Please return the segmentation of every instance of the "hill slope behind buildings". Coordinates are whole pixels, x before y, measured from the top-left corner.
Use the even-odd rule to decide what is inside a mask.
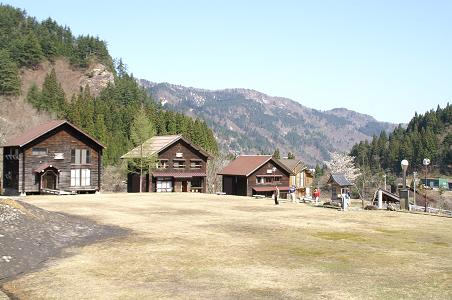
[[[395,128],[395,124],[377,121],[373,117],[342,108],[325,111],[321,111],[307,107],[293,100],[286,98],[270,96],[254,90],[246,89],[209,90],[182,86],[166,83],[155,83],[145,80],[140,80],[140,84],[145,87],[151,96],[165,107],[205,119],[216,135],[221,146],[225,150],[246,154],[257,153],[272,153],[278,147],[283,155],[291,152],[308,163],[313,164],[320,162],[329,158],[329,152],[336,151],[349,151],[354,144],[362,140],[371,139],[373,134],[377,135],[383,130],[390,132]]]

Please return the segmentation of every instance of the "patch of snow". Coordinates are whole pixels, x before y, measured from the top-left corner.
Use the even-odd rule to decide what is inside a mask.
[[[193,102],[198,106],[200,106],[204,104],[205,102],[205,98],[196,93],[195,93],[191,91],[190,90],[190,95]]]

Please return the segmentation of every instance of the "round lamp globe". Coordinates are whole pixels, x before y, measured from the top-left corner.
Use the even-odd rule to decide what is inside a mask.
[[[408,167],[409,163],[408,160],[405,159],[401,161],[401,166],[404,171],[406,171]]]

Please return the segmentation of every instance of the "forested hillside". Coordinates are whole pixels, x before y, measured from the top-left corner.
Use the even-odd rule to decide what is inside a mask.
[[[98,139],[107,146],[104,156],[104,162],[109,165],[117,162],[120,156],[126,152],[133,146],[130,139],[131,133],[131,125],[138,111],[143,109],[148,117],[152,120],[158,135],[169,134],[181,134],[215,155],[217,151],[217,146],[212,133],[205,123],[198,119],[194,120],[182,114],[164,110],[154,103],[137,83],[134,77],[125,72],[121,63],[117,68],[117,75],[114,84],[109,84],[96,98],[91,94],[88,87],[81,89],[79,95],[73,95],[71,100],[66,102],[66,97],[56,78],[55,72],[51,72],[46,78],[41,90],[33,85],[28,92],[27,99],[36,109],[52,112],[59,118],[66,119],[79,126]]]
[[[5,98],[4,103],[26,99],[24,104],[29,103],[36,109],[36,113],[48,113],[54,118],[66,119],[83,129],[101,141],[106,147],[104,158],[104,164],[113,164],[118,162],[119,157],[132,147],[130,127],[138,110],[143,110],[153,123],[157,134],[182,134],[212,154],[217,153],[217,145],[212,132],[203,121],[170,111],[165,110],[155,103],[139,85],[134,77],[129,74],[121,61],[114,63],[107,50],[106,43],[98,38],[87,36],[74,37],[68,27],[63,27],[50,19],[40,22],[26,15],[25,11],[4,5],[0,5],[0,94]],[[78,92],[67,96],[58,78],[62,76],[53,69],[48,73],[42,85],[31,82],[21,82],[21,76],[24,70],[39,69],[45,61],[53,62],[62,58],[70,62],[73,68],[83,70],[95,63],[105,65],[113,74],[114,79],[107,84],[99,93],[93,94],[88,86],[77,86]],[[30,86],[25,92],[23,86]],[[16,116],[22,118],[28,116]]]
[[[289,151],[309,165],[314,165],[330,159],[330,152],[349,152],[353,144],[363,140],[371,139],[373,134],[379,134],[381,130],[392,131],[396,125],[389,123],[376,121],[373,117],[342,108],[325,111],[321,111],[307,107],[295,101],[286,98],[270,96],[255,90],[242,89],[209,90],[164,83],[155,83],[144,80],[139,81],[145,87],[152,97],[168,108],[203,118],[215,132],[220,145],[224,150],[249,154],[261,153],[270,154],[277,148],[281,149],[282,156],[286,156]]]
[[[448,104],[443,109],[438,106],[436,110],[431,110],[423,114],[416,114],[409,123],[406,130],[399,126],[388,136],[384,131],[378,137],[374,136],[371,142],[364,141],[354,145],[350,154],[356,157],[356,163],[362,168],[369,168],[375,172],[386,170],[396,174],[401,172],[400,163],[402,159],[407,159],[410,164],[410,169],[414,171],[421,170],[423,158],[427,158],[431,160],[431,164],[434,170],[443,174],[452,175],[452,106]]]
[[[100,62],[113,70],[113,63],[106,46],[105,42],[96,37],[88,36],[90,35],[76,37],[72,35],[70,28],[61,26],[49,18],[39,23],[35,18],[28,16],[25,11],[14,8],[8,5],[0,5],[0,94],[18,94],[20,90],[19,71],[20,67],[34,68],[43,60],[53,61],[58,57],[66,57],[74,67],[85,68],[95,60]]]

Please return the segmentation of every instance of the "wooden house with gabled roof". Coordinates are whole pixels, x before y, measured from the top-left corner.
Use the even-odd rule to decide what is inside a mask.
[[[54,120],[29,130],[21,135],[12,137],[3,145],[3,186],[5,194],[23,194],[49,192],[56,193],[64,191],[77,192],[92,192],[101,190],[101,173],[103,145],[95,139],[72,124],[65,120]]]
[[[180,135],[167,135],[165,136],[155,136],[144,142],[142,148],[138,146],[122,156],[121,159],[138,159],[142,155],[145,157],[155,155],[158,161],[156,167],[152,168],[150,173],[143,177],[140,184],[140,175],[136,172],[129,172],[127,178],[127,192],[139,192],[141,183],[142,191],[151,192],[206,192],[206,180],[207,162],[210,157],[208,153]]]
[[[311,190],[313,182],[313,174],[301,160],[294,159],[283,158],[278,160],[294,173],[290,176],[290,180],[289,185],[295,188],[296,192],[295,193],[297,197],[302,197],[311,195]]]
[[[279,161],[270,155],[240,155],[222,170],[218,174],[223,176],[222,180],[223,186],[223,192],[230,195],[248,196],[257,195],[271,196],[278,186],[282,198],[288,192],[290,176],[293,175],[292,171]]]

